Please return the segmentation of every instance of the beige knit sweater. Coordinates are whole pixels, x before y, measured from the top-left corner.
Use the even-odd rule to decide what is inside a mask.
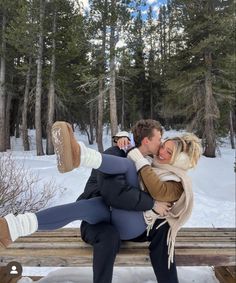
[[[180,182],[182,183],[184,191],[178,201],[176,201],[174,205],[166,217],[162,217],[155,214],[151,211],[144,212],[144,217],[146,222],[148,226],[147,231],[149,232],[157,218],[164,218],[167,220],[161,223],[162,226],[167,221],[170,227],[168,232],[167,241],[169,258],[168,262],[168,266],[170,269],[170,262],[173,262],[174,250],[175,241],[177,233],[180,229],[186,222],[189,218],[191,214],[193,206],[193,195],[191,179],[187,175],[185,170],[166,164],[160,164],[154,159],[152,166],[159,178],[163,181],[171,181],[169,180]],[[157,229],[160,227],[158,225]]]

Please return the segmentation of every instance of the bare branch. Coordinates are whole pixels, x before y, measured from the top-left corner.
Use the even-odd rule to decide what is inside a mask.
[[[5,153],[7,154],[0,155],[0,215],[4,216],[9,213],[23,213],[27,211],[35,212],[42,208],[46,206],[51,199],[58,193],[62,192],[62,187],[58,186],[52,179],[49,181],[44,182],[44,181],[40,179],[38,175],[25,168],[23,164],[16,164],[16,161],[12,158],[11,154]]]

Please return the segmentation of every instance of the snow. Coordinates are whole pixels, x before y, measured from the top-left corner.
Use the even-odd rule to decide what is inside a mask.
[[[202,157],[197,168],[190,171],[192,179],[195,199],[195,203],[192,215],[184,227],[235,227],[235,184],[234,161],[234,150],[231,149],[229,143],[226,141],[220,145],[220,154],[215,158],[210,158]],[[25,167],[38,174],[42,178],[47,181],[53,178],[63,188],[48,205],[49,206],[72,202],[82,193],[87,180],[91,171],[90,169],[80,168],[65,174],[61,174],[57,171],[55,155],[51,156],[36,156],[35,145],[34,131],[30,131],[31,143],[33,150],[24,153],[21,139],[11,138],[12,148],[11,154],[18,164],[23,162]],[[92,282],[92,267],[64,268],[34,267],[23,267],[23,278],[17,283],[24,283],[33,282],[26,276],[35,275],[42,275],[46,277],[36,282],[44,283],[48,282],[52,283],[56,282],[71,283],[76,282],[85,283]],[[156,282],[155,276],[151,267],[115,267],[113,279],[113,283],[119,282],[134,283],[152,283]],[[211,267],[178,267],[179,281],[183,283],[197,282],[202,283],[214,283],[218,282]],[[87,137],[76,131],[76,137],[88,144]],[[168,137],[180,134],[182,132],[172,131],[167,131],[164,136]],[[105,148],[109,147],[110,136],[105,134],[104,139]],[[76,221],[66,226],[69,227],[78,227],[81,221]],[[97,149],[96,144],[89,147]]]

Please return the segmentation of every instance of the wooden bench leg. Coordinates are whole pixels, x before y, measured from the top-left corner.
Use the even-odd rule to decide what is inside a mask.
[[[215,273],[216,277],[219,281],[221,283],[235,283],[236,281],[236,266],[222,266],[220,267],[215,267]]]

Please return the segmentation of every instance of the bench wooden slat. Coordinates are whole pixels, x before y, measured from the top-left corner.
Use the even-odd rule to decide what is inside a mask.
[[[30,242],[14,243],[11,247],[11,248],[16,249],[23,249],[27,250],[29,249],[33,249],[46,248],[44,247],[49,248],[59,249],[76,248],[87,248],[89,247],[82,242],[77,242],[71,241],[73,242],[66,242],[68,241],[63,242],[59,241],[61,242]],[[187,248],[185,247],[192,248],[217,248],[221,249],[226,248],[234,248],[235,244],[230,241],[231,242],[225,242],[176,242],[175,247],[180,249],[181,248]],[[123,249],[127,249],[134,248],[138,249],[141,248],[148,248],[149,243],[144,242],[146,243],[139,243],[137,247],[137,243],[131,243],[123,244]]]
[[[49,256],[49,257],[65,255],[70,256],[84,256],[82,255],[87,254],[91,255],[92,248],[88,247],[89,248],[77,249],[72,248],[60,249],[49,248],[45,249],[20,249],[14,250],[16,249],[9,249],[5,252],[4,253],[4,257],[7,256],[42,256]],[[198,255],[202,255],[200,254],[206,255],[209,253],[214,255],[214,256],[218,255],[222,255],[226,254],[235,256],[235,252],[234,250],[229,248],[223,249],[214,248],[210,249],[211,248],[197,249],[192,249],[186,248],[188,249],[176,249],[176,255],[192,255],[190,254]],[[131,254],[138,255],[144,255],[142,254],[148,255],[149,253],[147,249],[138,248],[140,249],[133,248],[135,249],[122,249],[120,250],[120,254],[133,255]],[[78,249],[80,253],[78,255]]]
[[[198,228],[192,227],[194,228],[182,228],[178,233],[178,235],[184,235],[189,234],[194,237],[194,236],[198,237],[200,232],[201,236],[202,235],[214,236],[215,234],[220,235],[228,235],[228,234],[236,236],[236,230],[233,228],[207,228]],[[80,229],[78,228],[64,228],[56,230],[50,231],[37,232],[29,236],[30,237],[45,237],[43,236],[50,237],[58,236],[61,237],[65,236],[69,237],[72,236],[72,237],[76,236],[80,236]],[[211,232],[214,231],[214,234]]]
[[[38,232],[30,236],[19,239],[7,249],[0,249],[0,265],[6,264],[10,261],[15,260],[26,266],[90,266],[92,263],[92,250],[91,246],[84,243],[80,236],[80,230],[77,228],[67,228],[54,231]],[[236,233],[234,228],[182,228],[177,236],[175,249],[177,266],[192,266],[196,265],[201,266],[207,265],[212,266],[236,265],[235,252]],[[116,265],[121,266],[143,266],[150,265],[149,256],[148,243],[123,242],[119,253],[116,260]]]
[[[49,237],[43,236],[45,237],[39,236],[41,237],[31,237],[19,238],[17,241],[17,243],[25,243],[30,242],[28,243],[47,242],[51,241],[56,242],[68,242],[81,241],[81,237],[58,237],[60,236],[54,237]],[[201,235],[198,236],[200,237],[194,237],[188,236],[184,237],[180,235],[178,235],[177,240],[179,242],[203,242],[201,241],[208,242],[232,242],[232,240],[236,238],[236,237],[230,236],[220,236],[210,237],[204,237]]]
[[[91,249],[80,249],[79,251],[75,249],[47,249],[33,250],[35,249],[27,250],[9,250],[4,257],[4,261],[8,262],[14,260],[19,261],[22,265],[33,266],[90,266],[92,263],[92,253]],[[194,249],[184,249],[180,250],[176,249],[176,261],[178,266],[192,266],[196,265],[199,266],[212,265],[217,266],[226,265],[230,262],[234,265],[236,264],[235,259],[235,253],[230,249],[226,250],[212,249],[204,249],[203,251]],[[121,266],[143,266],[150,265],[149,257],[147,249],[134,249],[126,250],[122,249],[118,255],[116,261],[116,265]]]

